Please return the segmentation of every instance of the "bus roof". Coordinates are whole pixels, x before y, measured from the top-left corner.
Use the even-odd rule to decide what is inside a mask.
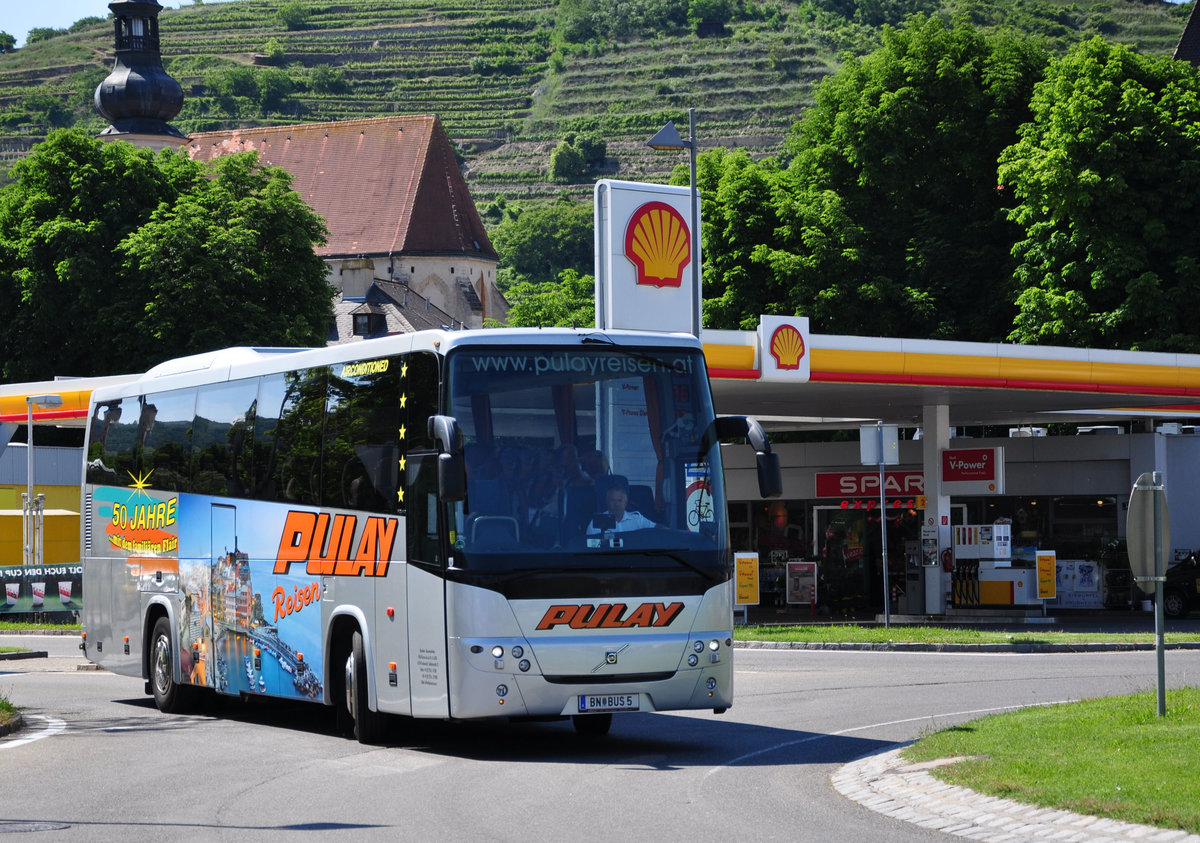
[[[589,328],[526,328],[520,329],[432,330],[395,335],[319,348],[262,348],[234,347],[165,361],[139,376],[133,376],[94,392],[93,401],[108,401],[134,394],[141,394],[295,369],[377,358],[414,351],[428,351],[444,354],[457,347],[478,346],[583,345],[585,340],[611,342],[618,345],[630,345],[701,349],[699,341],[691,335],[636,331],[601,331]]]

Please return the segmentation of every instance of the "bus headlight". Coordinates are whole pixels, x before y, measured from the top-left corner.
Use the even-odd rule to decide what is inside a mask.
[[[688,656],[687,662],[690,667],[696,667],[698,664],[698,656],[693,653]]]
[[[492,648],[491,653],[494,658],[500,658],[504,655],[504,650],[502,646],[497,645]]]
[[[693,646],[694,652],[698,653],[702,652],[704,648],[704,645],[702,641],[696,641]]]

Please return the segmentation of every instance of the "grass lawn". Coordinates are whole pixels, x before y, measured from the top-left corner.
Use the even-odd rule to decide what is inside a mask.
[[[62,624],[0,621],[0,634],[6,633],[13,634],[40,631],[62,633],[80,633],[81,629],[80,624]]]
[[[1200,779],[1194,767],[1200,740],[1200,688],[1166,691],[1166,717],[1158,718],[1156,691],[1020,710],[991,716],[925,736],[902,753],[912,761],[964,756],[964,761],[931,771],[938,779],[985,793],[1028,803],[1120,820],[1200,833]]]
[[[1034,631],[1011,632],[996,630],[964,629],[929,626],[869,626],[829,624],[805,626],[737,626],[734,631],[734,639],[746,641],[774,641],[778,642],[859,643],[1004,644],[1023,642],[1056,643],[1154,643],[1154,632],[1127,632],[1113,633]],[[1169,633],[1163,637],[1167,643],[1193,642],[1200,641],[1200,633]]]

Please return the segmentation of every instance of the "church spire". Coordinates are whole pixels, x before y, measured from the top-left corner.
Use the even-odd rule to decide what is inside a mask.
[[[122,139],[147,147],[181,146],[187,141],[184,135],[166,122],[179,113],[183,100],[182,88],[162,67],[159,39],[158,16],[162,9],[157,0],[115,0],[108,4],[114,19],[116,55],[113,70],[96,89],[94,99],[97,110],[113,123],[98,136],[103,140]]]

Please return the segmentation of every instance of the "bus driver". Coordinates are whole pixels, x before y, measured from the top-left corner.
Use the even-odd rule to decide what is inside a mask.
[[[655,522],[636,511],[630,511],[626,509],[628,502],[628,493],[624,485],[617,483],[609,488],[606,495],[607,518],[596,517],[588,524],[586,532],[590,535],[596,535],[602,533],[602,528],[607,531],[623,532],[654,528],[658,526]],[[611,524],[607,523],[611,517]]]

